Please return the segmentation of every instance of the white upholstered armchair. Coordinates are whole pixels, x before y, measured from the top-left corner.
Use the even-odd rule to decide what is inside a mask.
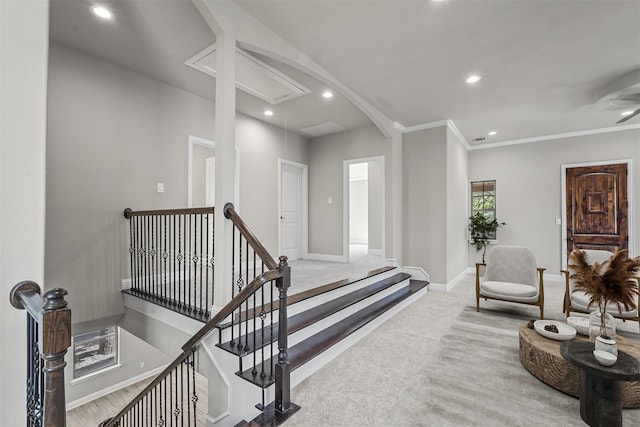
[[[538,306],[540,310],[540,318],[543,319],[544,313],[544,296],[543,273],[545,269],[537,267],[535,257],[532,251],[528,248],[512,246],[496,246],[489,252],[486,264],[476,262],[476,301],[477,311],[479,311],[479,302],[481,298],[514,302],[531,305]],[[481,274],[481,267],[486,266],[483,276]]]

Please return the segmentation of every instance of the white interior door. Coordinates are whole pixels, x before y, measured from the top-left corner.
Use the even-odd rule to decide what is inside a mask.
[[[281,254],[286,256],[291,260],[300,259],[303,255],[303,167],[299,167],[288,163],[281,163],[281,175],[280,180],[281,184],[280,199],[280,248]]]

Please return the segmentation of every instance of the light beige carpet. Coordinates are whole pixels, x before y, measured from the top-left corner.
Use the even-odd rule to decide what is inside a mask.
[[[322,369],[292,390],[292,401],[303,408],[284,424],[288,427],[306,426],[585,426],[579,415],[579,401],[548,386],[529,374],[520,364],[518,349],[518,327],[524,321],[538,316],[538,308],[493,301],[481,301],[481,311],[476,313],[473,276],[468,276],[449,293],[432,291],[394,317]],[[563,283],[546,281],[545,318],[564,320],[561,308],[564,287]],[[640,340],[637,322],[617,322],[617,327],[625,336]],[[640,426],[640,409],[623,411],[624,426]]]

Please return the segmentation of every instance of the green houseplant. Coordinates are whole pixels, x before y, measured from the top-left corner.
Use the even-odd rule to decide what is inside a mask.
[[[470,222],[468,226],[471,242],[478,252],[482,251],[482,262],[485,263],[486,248],[490,240],[495,238],[495,233],[500,226],[506,225],[506,222],[499,222],[494,218],[490,218],[484,215],[480,212],[476,212],[473,216],[469,217]]]

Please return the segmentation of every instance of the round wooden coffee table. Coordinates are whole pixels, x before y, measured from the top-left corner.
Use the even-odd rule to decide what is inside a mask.
[[[579,373],[578,368],[566,361],[560,353],[560,341],[552,340],[542,336],[533,329],[529,329],[526,322],[520,327],[519,334],[520,360],[523,367],[538,379],[556,389],[575,397],[579,397],[580,393],[579,384]],[[622,385],[622,398],[623,408],[640,408],[640,381],[624,381]],[[616,341],[619,349],[640,360],[640,343],[620,336],[616,336]],[[587,338],[577,334],[575,340],[588,342]]]

